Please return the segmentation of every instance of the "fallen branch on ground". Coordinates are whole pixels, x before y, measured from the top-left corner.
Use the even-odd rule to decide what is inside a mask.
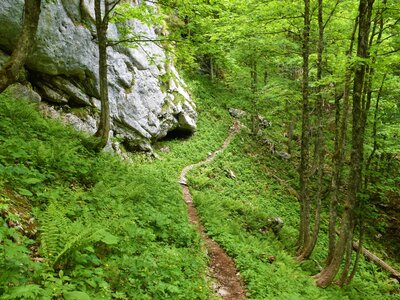
[[[381,268],[388,272],[392,275],[392,277],[397,279],[400,280],[400,272],[395,269],[384,261],[368,250],[363,247],[361,251],[364,256],[369,260],[373,262]],[[359,248],[359,242],[354,240],[353,244],[353,248],[356,252]]]

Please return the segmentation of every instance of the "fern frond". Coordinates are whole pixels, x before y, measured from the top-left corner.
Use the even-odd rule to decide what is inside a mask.
[[[53,257],[62,249],[63,241],[61,240],[62,232],[66,228],[70,225],[70,222],[61,208],[56,203],[52,202],[47,206],[46,210],[43,215],[42,220],[42,224],[40,229],[41,235],[41,254],[48,259],[52,260]]]

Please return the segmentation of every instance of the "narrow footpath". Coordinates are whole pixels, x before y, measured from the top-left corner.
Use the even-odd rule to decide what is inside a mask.
[[[243,282],[240,277],[233,261],[219,245],[219,244],[210,238],[205,231],[204,227],[201,223],[192,199],[187,182],[186,176],[189,171],[195,168],[211,162],[217,155],[225,150],[235,135],[239,132],[241,127],[239,121],[235,120],[229,135],[218,150],[212,153],[204,160],[198,163],[187,166],[182,170],[179,183],[181,184],[183,191],[183,197],[188,209],[189,222],[195,225],[202,238],[205,243],[208,255],[210,259],[209,266],[209,275],[216,280],[213,287],[217,296],[218,296],[225,300],[242,300],[246,299],[245,294],[245,288]]]

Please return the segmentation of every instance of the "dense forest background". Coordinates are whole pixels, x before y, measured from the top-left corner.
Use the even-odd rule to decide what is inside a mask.
[[[321,223],[327,223],[328,239],[326,265],[315,278],[318,286],[331,284],[344,263],[338,283],[342,285],[350,282],[356,272],[360,251],[358,251],[352,270],[352,249],[363,243],[365,235],[379,239],[388,246],[394,256],[398,254],[397,236],[399,143],[398,104],[398,23],[399,19],[397,3],[388,1],[270,1],[266,2],[250,1],[243,3],[239,1],[176,2],[175,16],[170,22],[178,36],[177,58],[180,65],[192,72],[199,68],[214,81],[221,81],[246,101],[240,105],[251,113],[251,130],[256,140],[264,142],[272,153],[277,152],[274,140],[260,128],[263,112],[274,123],[279,123],[287,140],[279,155],[298,161],[300,217],[297,260],[301,261],[310,257],[317,242]]]
[[[400,97],[400,10],[398,1],[380,0],[257,1],[215,0],[163,0],[156,3],[157,17],[151,0],[132,11],[118,1],[96,1],[97,30],[100,58],[101,124],[95,138],[79,133],[55,121],[43,118],[31,103],[22,105],[7,92],[0,93],[0,221],[0,267],[0,299],[209,299],[213,293],[212,280],[207,275],[207,259],[198,233],[187,221],[187,213],[177,181],[181,169],[186,165],[200,161],[218,148],[229,132],[233,117],[241,121],[243,128],[230,146],[211,163],[193,170],[188,176],[188,184],[207,234],[220,244],[233,259],[246,286],[246,296],[250,299],[400,299],[400,237]],[[129,160],[124,161],[112,154],[99,151],[108,141],[107,82],[107,27],[109,22],[124,23],[133,17],[160,29],[160,39],[151,41],[127,34],[122,46],[135,47],[143,42],[155,43],[169,52],[168,59],[180,69],[198,106],[198,130],[191,138],[179,133],[155,142],[153,154],[128,154]],[[28,50],[35,33],[31,35],[0,73],[4,87],[19,79],[18,71],[27,59],[17,53]],[[272,220],[283,221],[277,229]]]

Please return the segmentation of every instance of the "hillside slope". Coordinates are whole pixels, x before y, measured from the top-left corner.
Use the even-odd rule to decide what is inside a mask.
[[[169,142],[171,152],[162,160],[154,161],[139,155],[132,164],[120,161],[118,157],[106,154],[99,155],[90,150],[92,139],[51,120],[43,119],[32,105],[0,94],[0,167],[1,223],[5,225],[0,227],[0,291],[1,299],[62,299],[72,299],[77,291],[87,294],[93,299],[163,299],[167,298],[206,299],[209,292],[205,274],[206,268],[205,256],[200,249],[200,239],[192,228],[188,225],[186,212],[177,181],[179,169],[199,156],[205,155],[220,138],[217,134],[203,138],[197,137],[189,142]]]
[[[0,94],[0,218],[4,226],[0,227],[0,299],[210,299],[211,291],[207,271],[207,257],[202,251],[200,237],[189,223],[178,180],[180,170],[185,166],[201,161],[211,152],[219,148],[229,132],[232,121],[227,109],[246,105],[243,101],[219,86],[200,78],[190,82],[196,96],[200,118],[197,132],[190,140],[179,137],[159,142],[155,148],[159,158],[155,160],[141,154],[131,156],[132,162],[124,161],[107,153],[97,154],[91,150],[92,139],[51,120],[43,119],[33,105],[10,98],[7,94]],[[272,155],[262,146],[255,142],[245,127],[233,140],[230,146],[210,164],[188,173],[189,186],[207,233],[222,245],[235,261],[246,284],[249,299],[399,299],[398,286],[372,264],[363,261],[359,273],[351,285],[342,289],[334,286],[327,289],[316,289],[310,275],[315,274],[323,260],[323,251],[318,250],[312,260],[299,264],[292,261],[297,233],[298,204],[285,185],[296,185],[296,171],[292,165],[281,158]],[[278,216],[284,220],[284,226],[280,232],[266,231],[268,219]],[[278,136],[279,125],[269,128],[272,137]],[[284,181],[276,181],[277,175]],[[319,249],[324,247],[322,239]]]

